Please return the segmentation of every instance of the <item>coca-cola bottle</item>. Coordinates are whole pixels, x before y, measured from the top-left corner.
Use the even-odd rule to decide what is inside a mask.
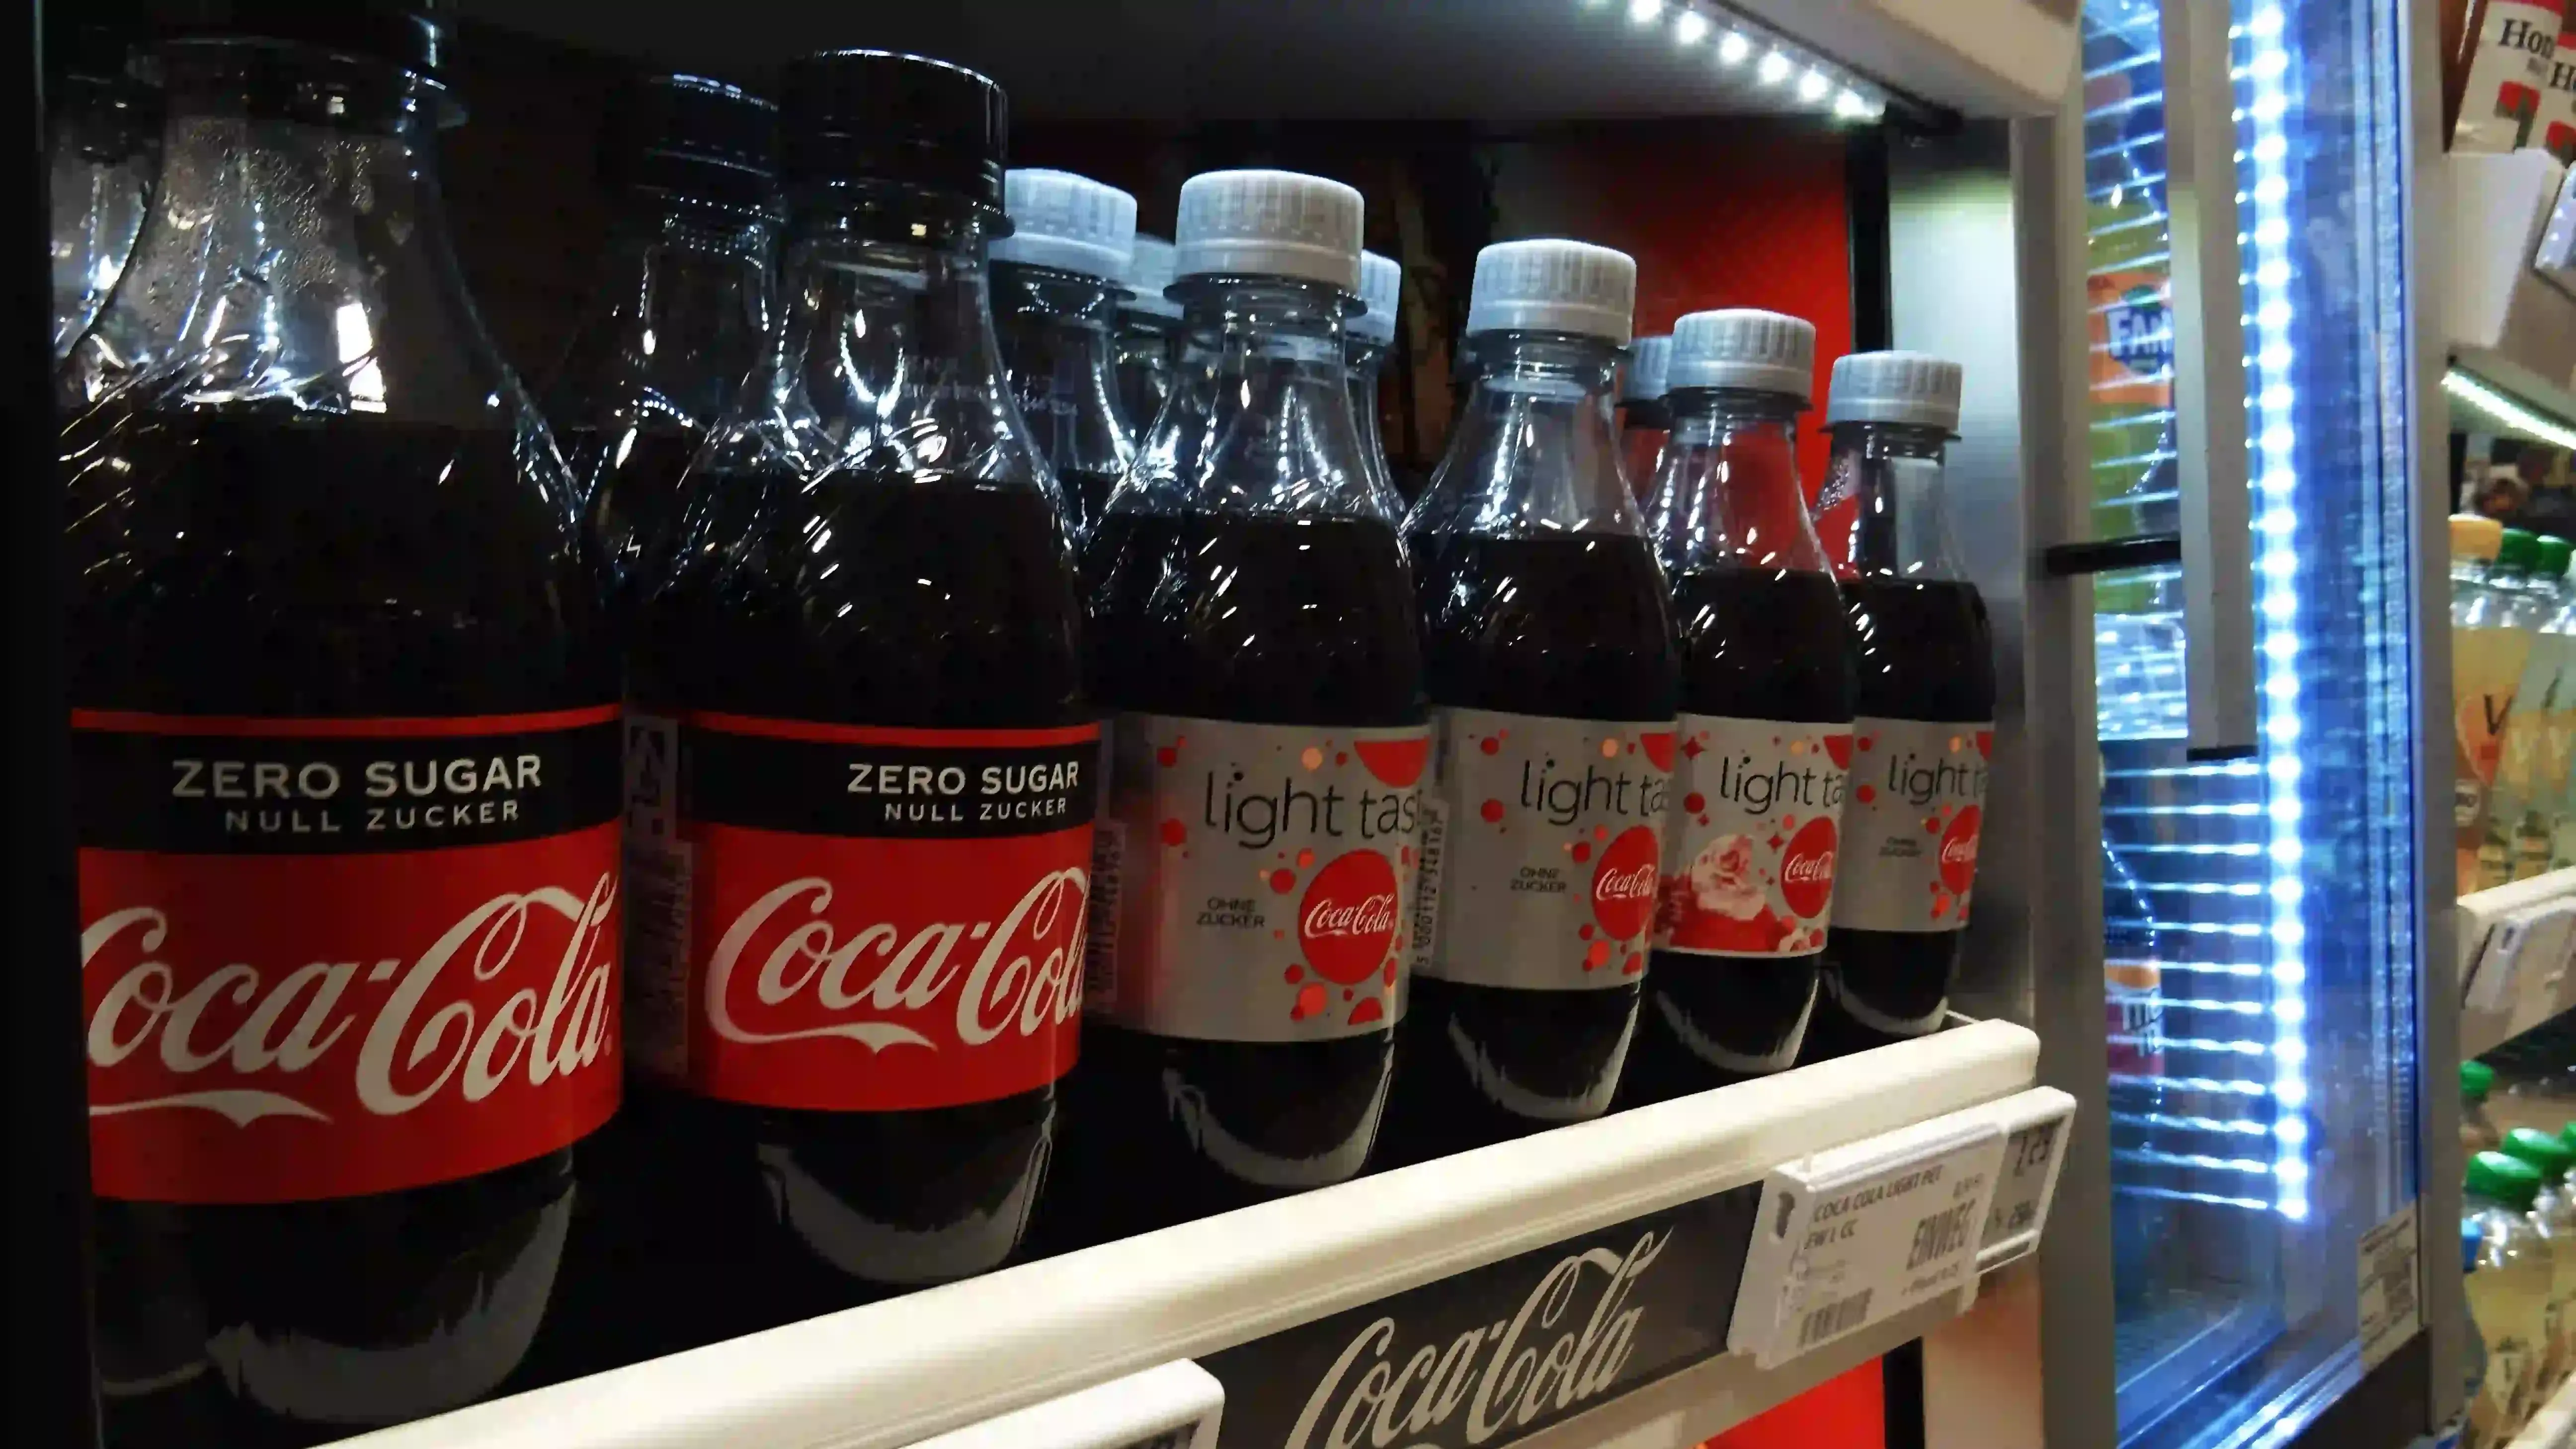
[[[1420,786],[1429,751],[1411,587],[1393,519],[1369,473],[1347,399],[1343,323],[1359,281],[1360,194],[1339,182],[1279,171],[1227,171],[1191,177],[1180,194],[1175,285],[1189,331],[1180,381],[1085,547],[1095,698],[1114,715],[1109,785],[1096,866],[1109,907],[1092,919],[1086,1033],[1066,1148],[1087,1237],[1134,1231],[1352,1177],[1363,1167],[1385,1099],[1416,869]]]
[[[1015,168],[1004,177],[1010,235],[995,238],[990,247],[993,305],[1002,357],[1020,412],[1059,488],[1069,530],[1077,539],[1087,532],[1135,453],[1131,435],[1118,413],[1116,367],[1117,306],[1134,236],[1135,198],[1122,190],[1063,171]]]
[[[1626,254],[1576,241],[1536,240],[1488,245],[1477,259],[1467,326],[1482,365],[1444,460],[1406,522],[1436,734],[1436,774],[1424,829],[1424,864],[1412,935],[1413,997],[1404,1016],[1383,1158],[1418,1160],[1597,1115],[1608,1109],[1631,1038],[1655,914],[1675,726],[1675,663],[1663,578],[1618,465],[1613,386],[1633,300],[1635,265]]]
[[[715,1277],[755,1319],[775,1320],[996,1267],[1019,1244],[1047,1162],[1057,1081],[1074,1061],[1098,732],[1081,690],[1076,575],[1049,479],[1006,390],[987,298],[987,241],[1003,229],[1004,95],[983,75],[918,57],[855,49],[804,57],[783,69],[784,304],[757,367],[695,466],[671,566],[641,613],[628,744],[630,863],[642,873],[630,1050],[671,1124],[664,1160],[670,1210],[718,1254]]]
[[[1387,490],[1389,510],[1400,515],[1410,499],[1395,481],[1386,453],[1378,404],[1380,374],[1396,335],[1403,277],[1402,266],[1392,258],[1363,250],[1360,292],[1362,310],[1347,318],[1345,351],[1354,419],[1373,483]]]
[[[776,106],[722,82],[674,73],[633,79],[614,95],[600,150],[601,177],[617,196],[618,210],[599,286],[542,402],[580,488],[589,525],[610,563],[621,598],[631,602],[678,513],[678,487],[698,447],[724,411],[754,361],[770,310],[770,258],[775,239]]]
[[[1141,441],[1173,389],[1182,343],[1181,304],[1165,294],[1173,278],[1174,244],[1154,235],[1137,233],[1133,240],[1117,308],[1116,373],[1121,415],[1133,441]]]
[[[80,919],[97,1237],[97,1342],[111,1441],[120,1446],[303,1444],[472,1402],[510,1377],[546,1316],[573,1206],[576,1146],[619,1102],[618,670],[569,479],[542,422],[484,334],[451,255],[435,176],[444,27],[419,4],[234,1],[190,6],[159,53],[169,101],[161,181],[132,264],[66,371],[85,405],[62,434]]]
[[[1653,1101],[1787,1068],[1794,1062],[1815,994],[1818,953],[1824,948],[1850,748],[1855,683],[1839,598],[1812,528],[1795,465],[1795,421],[1811,398],[1815,331],[1805,320],[1756,310],[1689,313],[1675,325],[1668,375],[1672,433],[1662,457],[1652,515],[1662,561],[1671,581],[1680,657],[1680,719],[1663,890],[1644,1008],[1622,1100]]]
[[[1842,880],[1834,892],[1832,932],[1824,961],[1824,988],[1802,1060],[1817,1060],[1931,1032],[1943,1017],[1971,904],[1993,733],[1995,678],[1989,622],[1980,593],[1962,577],[1944,514],[1942,455],[1959,417],[1961,366],[1921,354],[1882,352],[1845,356],[1835,364],[1828,414],[1833,453],[1816,512],[1840,585],[1857,659],[1859,680]]]
[[[138,241],[156,169],[160,110],[158,91],[135,77],[131,53],[139,24],[134,0],[90,0],[73,19],[61,5],[47,10],[48,191],[53,308],[53,355],[63,357],[105,304]]]
[[[1651,502],[1671,422],[1666,396],[1672,337],[1666,335],[1637,337],[1629,350],[1621,381],[1621,442],[1623,471],[1640,504]]]

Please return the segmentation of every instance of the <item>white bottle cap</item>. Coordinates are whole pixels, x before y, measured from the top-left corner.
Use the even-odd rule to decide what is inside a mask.
[[[1358,190],[1325,178],[1277,170],[1233,170],[1204,173],[1189,178],[1181,188],[1177,209],[1175,275],[1259,275],[1323,282],[1355,295],[1360,287],[1363,202]]]
[[[1466,328],[1468,334],[1505,330],[1582,334],[1625,345],[1630,337],[1636,274],[1634,259],[1619,251],[1573,240],[1542,239],[1497,243],[1484,247],[1477,256]]]
[[[1138,233],[1134,236],[1131,256],[1122,282],[1130,295],[1120,303],[1122,309],[1164,318],[1177,319],[1182,315],[1181,305],[1167,296],[1165,290],[1172,281],[1176,248],[1171,242],[1149,234]]]
[[[1391,344],[1395,336],[1403,276],[1402,266],[1391,258],[1374,252],[1362,251],[1359,294],[1367,310],[1348,318],[1347,329],[1352,340],[1383,347]]]
[[[993,240],[989,248],[990,260],[1048,267],[1119,283],[1125,273],[1135,237],[1136,199],[1125,191],[1072,173],[1046,169],[1012,169],[1005,174],[1005,210],[1015,227],[1012,235]]]
[[[1945,434],[1955,433],[1960,413],[1964,369],[1958,363],[1920,353],[1885,351],[1846,355],[1833,365],[1826,423],[1874,422],[1935,428]]]
[[[1634,338],[1624,372],[1621,395],[1622,402],[1660,402],[1667,390],[1667,379],[1673,339],[1667,334]]]
[[[1724,309],[1690,313],[1675,323],[1666,380],[1668,392],[1697,388],[1722,388],[1779,393],[1794,396],[1803,404],[1811,401],[1816,329],[1804,319],[1754,309]]]

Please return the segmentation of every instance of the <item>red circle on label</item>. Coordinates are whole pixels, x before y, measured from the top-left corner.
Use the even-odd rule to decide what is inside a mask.
[[[1652,827],[1634,826],[1622,833],[1603,851],[1592,882],[1594,916],[1611,938],[1624,940],[1640,935],[1651,921],[1659,884],[1659,847]]]
[[[1942,884],[1954,894],[1965,895],[1973,885],[1979,844],[1981,813],[1977,805],[1962,806],[1951,821],[1941,840],[1939,852],[1939,873]]]
[[[1338,984],[1355,985],[1374,974],[1387,955],[1396,930],[1397,876],[1387,857],[1373,850],[1354,850],[1335,859],[1318,872],[1302,898],[1298,926],[1300,944],[1309,964],[1321,975]]]
[[[1778,882],[1783,900],[1797,917],[1810,918],[1823,914],[1829,901],[1836,865],[1837,833],[1833,820],[1821,817],[1812,819],[1792,837],[1782,852]]]

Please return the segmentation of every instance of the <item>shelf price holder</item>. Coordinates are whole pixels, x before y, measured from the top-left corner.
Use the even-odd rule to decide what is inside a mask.
[[[909,1449],[1215,1449],[1226,1394],[1216,1378],[1190,1359],[1167,1363],[915,1442]]]
[[[2040,1088],[1804,1158],[1772,1170],[1766,1181],[1728,1336],[1729,1350],[1753,1355],[1759,1368],[1772,1368],[1935,1299],[1955,1294],[1962,1310],[1973,1298],[1981,1272],[2028,1255],[2039,1240],[2071,1127],[2075,1099],[2056,1089]]]

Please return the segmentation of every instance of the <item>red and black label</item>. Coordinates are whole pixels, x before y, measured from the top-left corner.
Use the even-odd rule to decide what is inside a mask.
[[[904,1111],[994,1099],[1048,1085],[1072,1067],[1078,1028],[1099,728],[944,730],[848,726],[698,712],[677,718],[636,716],[626,731],[630,869],[638,899],[632,1013],[636,1059],[658,1075],[711,1098],[813,1110]]]
[[[620,898],[616,706],[511,716],[353,719],[221,718],[78,710],[73,714],[80,909],[94,1186],[105,1197],[188,1203],[258,1203],[363,1195],[477,1175],[566,1146],[603,1123],[619,1101]]]

